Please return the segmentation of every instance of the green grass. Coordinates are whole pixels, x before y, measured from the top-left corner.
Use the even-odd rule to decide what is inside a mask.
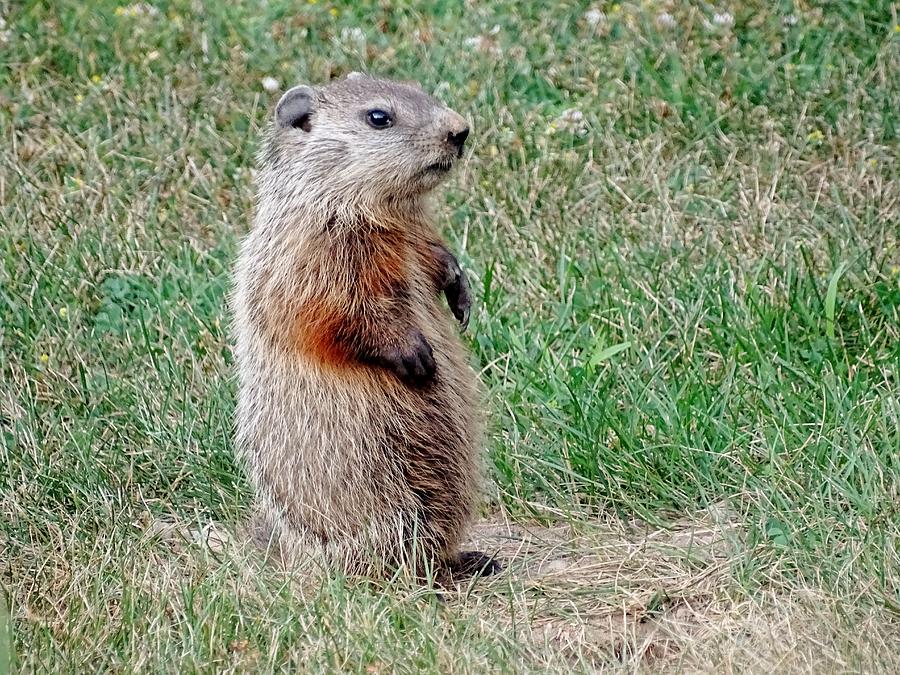
[[[900,186],[897,164],[900,36],[896,7],[885,0],[769,4],[522,2],[158,2],[159,14],[135,13],[135,5],[67,1],[0,4],[0,341],[0,581],[12,622],[14,660],[23,671],[255,671],[291,664],[313,671],[486,672],[693,667],[714,670],[891,670],[900,633]],[[323,82],[353,69],[420,81],[473,121],[472,155],[441,198],[441,222],[478,295],[468,340],[490,395],[489,486],[484,513],[530,527],[567,527],[585,560],[601,556],[610,574],[532,583],[515,575],[468,590],[442,606],[402,583],[380,587],[329,577],[304,582],[148,534],[148,525],[164,517],[189,527],[238,522],[253,499],[231,443],[234,397],[226,304],[232,260],[253,208],[252,168],[261,128],[275,99],[260,82]],[[684,604],[703,607],[719,632],[681,633],[676,649],[652,651],[634,634],[615,645],[585,633],[540,638],[540,625],[596,626],[617,607],[631,617],[666,617]],[[726,513],[729,549],[701,557],[678,545],[629,577],[621,571],[652,549],[640,544],[647,532],[696,530],[709,513]],[[731,9],[735,25],[716,25],[713,15]],[[668,565],[695,581],[679,587]],[[585,17],[589,8],[606,12],[595,26]],[[5,648],[0,602],[0,665]]]

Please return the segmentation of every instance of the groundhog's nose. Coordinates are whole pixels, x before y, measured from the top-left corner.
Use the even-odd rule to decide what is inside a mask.
[[[460,151],[469,133],[469,127],[465,127],[458,131],[452,131],[448,132],[447,139],[449,143]]]

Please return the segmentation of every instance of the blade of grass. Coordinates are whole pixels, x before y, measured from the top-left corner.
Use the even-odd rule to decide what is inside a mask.
[[[833,340],[835,337],[835,308],[839,281],[849,265],[845,262],[841,262],[831,276],[828,286],[825,299],[826,333],[829,338]]]

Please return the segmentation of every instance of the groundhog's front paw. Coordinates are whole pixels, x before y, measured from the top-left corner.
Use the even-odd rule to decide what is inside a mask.
[[[480,551],[465,551],[460,553],[454,558],[448,561],[445,571],[446,580],[450,582],[458,582],[473,576],[488,576],[497,574],[503,570],[503,564],[496,558]]]
[[[425,338],[418,330],[414,330],[408,336],[406,341],[394,348],[389,349],[384,355],[382,359],[383,364],[394,372],[403,380],[415,385],[421,385],[433,378],[436,370],[432,347]]]
[[[459,322],[463,330],[467,327],[471,308],[471,298],[467,279],[456,258],[444,247],[439,245],[434,248],[436,257],[442,270],[438,282],[439,289],[444,291],[450,309]]]
[[[471,307],[471,300],[467,278],[462,270],[456,264],[457,275],[455,281],[448,285],[445,291],[448,305],[464,331],[467,326],[469,321]]]

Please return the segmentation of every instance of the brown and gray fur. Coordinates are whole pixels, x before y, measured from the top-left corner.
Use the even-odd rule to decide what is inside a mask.
[[[354,75],[326,86],[292,88],[278,103],[259,160],[257,217],[239,253],[234,300],[236,355],[238,373],[237,446],[258,494],[258,512],[265,536],[289,560],[315,550],[347,573],[380,575],[402,566],[419,572],[431,565],[448,576],[496,570],[499,565],[481,553],[459,553],[459,545],[476,508],[479,480],[477,453],[480,445],[479,388],[458,333],[468,320],[470,302],[464,274],[436,231],[426,199],[461,155],[468,128],[465,120],[414,85]],[[388,128],[374,128],[367,114],[374,109],[389,112],[394,123]]]

